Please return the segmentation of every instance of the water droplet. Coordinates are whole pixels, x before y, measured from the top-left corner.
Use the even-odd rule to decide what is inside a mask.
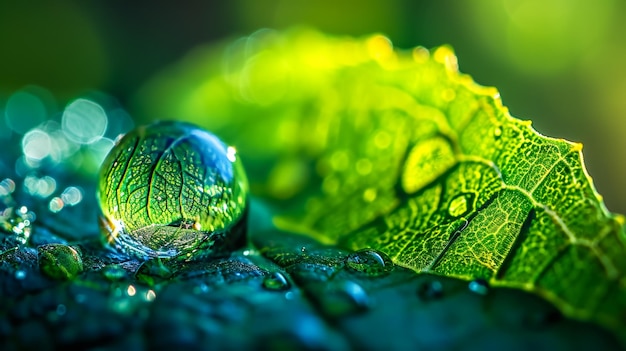
[[[242,245],[245,221],[248,188],[246,175],[239,157],[213,134],[190,124],[169,121],[156,123],[138,128],[125,135],[110,152],[103,163],[98,190],[104,233],[108,242],[120,251],[145,259],[152,257],[191,259],[198,257],[222,255]],[[179,196],[181,188],[195,190],[191,192],[185,191]]]
[[[376,250],[367,248],[369,249],[362,249],[349,254],[346,258],[345,263],[347,268],[353,271],[364,273],[371,276],[380,276],[389,273],[393,268],[393,264],[390,258],[385,254]]]
[[[304,246],[301,247],[301,251],[303,254],[306,250],[306,247]]]
[[[472,205],[474,194],[470,193],[463,193],[453,198],[450,202],[448,207],[448,211],[449,215],[456,218],[464,215],[471,211],[473,205]]]
[[[105,278],[111,281],[118,281],[123,279],[127,276],[127,272],[121,265],[117,264],[114,264],[103,267],[101,271]]]
[[[443,287],[440,281],[429,281],[423,283],[419,285],[417,292],[418,296],[423,300],[430,300],[437,299],[443,296]]]
[[[127,292],[127,295],[132,297],[133,296],[137,293],[136,289],[133,285],[129,285],[126,292]]]
[[[477,294],[482,295],[486,295],[489,291],[489,285],[487,281],[483,279],[476,279],[472,281],[471,281],[468,286],[469,290]]]
[[[323,309],[326,314],[336,317],[344,316],[349,314],[353,314],[366,311],[371,305],[370,299],[365,290],[358,284],[352,281],[345,280],[338,282],[333,282],[327,285],[327,287],[321,296],[319,296],[322,309]]]
[[[264,278],[263,283],[263,287],[269,290],[273,290],[278,291],[285,290],[289,289],[290,285],[286,278],[282,273],[278,272],[274,272]]]
[[[502,133],[502,128],[500,126],[496,126],[494,129],[494,138],[499,139],[501,137]]]
[[[77,275],[83,271],[83,263],[80,253],[72,247],[61,244],[46,244],[38,247],[38,261],[41,272],[45,275],[53,279],[66,280],[74,279]]]
[[[171,269],[165,265],[161,258],[154,258],[144,262],[141,266],[140,266],[135,274],[135,278],[139,281],[147,284],[152,286],[159,282],[166,280],[172,277],[173,273]]]

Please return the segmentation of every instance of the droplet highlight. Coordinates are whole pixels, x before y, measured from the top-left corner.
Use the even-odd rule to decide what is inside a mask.
[[[345,260],[345,265],[349,270],[366,274],[370,276],[380,276],[389,273],[393,268],[393,264],[390,258],[385,254],[376,250],[367,248],[359,250],[348,255]]]
[[[263,287],[268,290],[281,291],[289,289],[290,285],[286,278],[282,273],[278,272],[274,272],[264,278],[263,283]]]

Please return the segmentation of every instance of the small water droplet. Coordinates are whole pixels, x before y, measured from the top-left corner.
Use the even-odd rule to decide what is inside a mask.
[[[336,317],[363,312],[370,308],[371,303],[370,299],[365,290],[358,284],[352,281],[346,280],[345,281],[335,282],[329,284],[323,294],[319,297],[320,299],[321,306],[326,314]]]
[[[133,296],[136,294],[136,289],[133,285],[129,285],[127,289],[127,295],[132,297]]]
[[[61,244],[46,244],[38,246],[38,259],[39,267],[42,273],[52,279],[67,280],[74,279],[80,273],[83,271],[83,263],[80,253],[72,247]]]
[[[173,273],[170,268],[165,265],[162,259],[158,258],[154,258],[144,262],[141,266],[140,266],[135,274],[135,278],[139,281],[147,284],[152,286],[158,282],[168,279],[172,277]]]
[[[301,251],[303,254],[306,250],[306,247],[304,246],[301,247]]]
[[[443,287],[440,281],[431,281],[425,282],[419,285],[417,292],[418,296],[423,300],[430,300],[437,299],[443,296]]]
[[[495,127],[494,132],[494,136],[497,140],[498,139],[501,137],[502,133],[502,128],[500,126],[496,126],[498,127]]]
[[[105,278],[111,281],[118,281],[126,277],[127,276],[127,272],[126,271],[121,265],[117,264],[114,264],[103,267],[101,271]]]
[[[362,249],[355,252],[351,253],[346,257],[345,262],[347,268],[353,271],[364,273],[373,276],[380,276],[389,273],[393,268],[393,264],[390,258],[385,254],[379,251],[368,248],[366,249]]]
[[[280,291],[289,289],[290,285],[289,283],[283,274],[279,272],[274,272],[264,278],[263,283],[263,287],[269,290]]]
[[[486,295],[489,291],[489,285],[487,281],[483,279],[476,279],[472,281],[471,281],[468,286],[469,290],[477,294],[482,295]]]
[[[450,202],[448,207],[448,211],[449,215],[456,218],[464,215],[471,211],[472,207],[472,202],[475,194],[469,193],[463,193],[453,198]]]

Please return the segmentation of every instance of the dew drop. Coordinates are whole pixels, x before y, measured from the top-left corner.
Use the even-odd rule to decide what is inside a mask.
[[[367,248],[359,250],[348,255],[345,260],[346,267],[350,270],[366,274],[370,276],[380,276],[389,273],[393,268],[393,264],[390,258],[385,254],[376,250]]]
[[[235,149],[227,146],[214,135],[191,124],[168,121],[163,121],[135,129],[120,139],[107,156],[101,169],[98,192],[103,223],[111,224],[103,227],[103,233],[107,242],[118,251],[144,259],[155,257],[170,258],[175,257],[185,260],[222,255],[243,245],[248,191],[247,179],[240,157],[237,157]],[[183,192],[181,196],[171,196],[167,194],[180,194],[181,187],[185,189],[195,189],[195,192]],[[163,177],[152,177],[159,173]]]
[[[352,281],[346,280],[339,282],[333,282],[329,284],[320,298],[321,306],[325,313],[332,316],[337,317],[363,312],[369,309],[371,304],[370,298],[364,289],[358,284]]]
[[[47,244],[38,246],[38,258],[39,268],[43,274],[53,279],[62,280],[69,280],[73,279],[83,271],[83,263],[80,253],[75,249],[69,246],[61,244]]]
[[[494,129],[494,138],[499,139],[501,137],[502,133],[502,128],[500,126],[496,126]]]
[[[487,295],[489,291],[489,285],[487,281],[483,279],[476,279],[472,281],[471,281],[468,286],[469,290],[477,294],[482,295]]]
[[[264,278],[263,283],[263,287],[269,290],[280,291],[289,289],[290,285],[286,278],[282,273],[278,272],[274,272]]]
[[[471,211],[472,207],[472,203],[474,196],[472,193],[463,193],[453,198],[450,202],[448,207],[448,211],[449,215],[456,218],[464,215]]]
[[[420,299],[425,300],[432,300],[440,298],[443,296],[443,287],[440,281],[430,281],[420,284],[417,290],[417,294]]]

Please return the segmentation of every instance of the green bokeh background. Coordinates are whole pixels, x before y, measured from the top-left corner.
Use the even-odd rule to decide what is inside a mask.
[[[133,107],[133,96],[147,80],[200,45],[248,34],[262,27],[281,28],[305,24],[332,34],[361,36],[376,32],[386,34],[398,48],[452,44],[458,56],[461,71],[472,75],[479,84],[498,87],[505,104],[514,116],[533,120],[535,128],[543,134],[584,143],[585,159],[589,172],[611,211],[626,213],[626,161],[626,65],[626,42],[622,39],[626,30],[626,2],[618,0],[556,0],[422,1],[400,0],[294,1],[288,0],[188,1],[184,2],[99,0],[54,2],[5,0],[0,2],[0,111],[8,96],[27,85],[34,84],[48,89],[62,104],[95,89],[117,97],[133,116],[142,116],[142,111]]]

